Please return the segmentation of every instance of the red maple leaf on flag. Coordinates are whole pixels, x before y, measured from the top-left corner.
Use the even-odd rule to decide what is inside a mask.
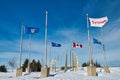
[[[73,42],[72,45],[73,47],[78,48],[82,48],[82,44],[80,44]]]

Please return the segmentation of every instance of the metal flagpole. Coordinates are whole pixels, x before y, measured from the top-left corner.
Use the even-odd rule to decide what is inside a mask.
[[[70,51],[70,69],[71,67],[71,55],[72,51]]]
[[[72,67],[74,70],[74,52],[72,50]]]
[[[47,22],[48,12],[46,10],[46,16],[45,29],[45,48],[44,61],[44,66],[47,66]]]
[[[66,54],[65,65],[65,73],[67,70],[67,60],[68,54],[66,50]]]
[[[55,56],[55,58],[55,73],[56,71],[56,62],[57,60]]]
[[[31,37],[32,35],[30,33],[29,38],[29,46],[28,59],[28,72],[30,72],[30,58],[31,46]]]
[[[104,54],[105,66],[107,66],[106,54],[105,50],[104,39],[104,35],[103,28],[101,28],[102,36],[102,43]]]
[[[45,27],[45,47],[44,60],[44,65],[41,69],[41,77],[44,77],[42,78],[47,77],[49,76],[49,69],[47,65],[47,22],[48,12],[46,10],[46,14]]]
[[[22,56],[22,40],[23,30],[24,26],[22,22],[21,32],[20,41],[20,52],[19,56],[20,56],[19,68],[21,68],[21,64]]]
[[[88,18],[88,14],[86,14],[87,19],[87,23],[88,35],[88,43],[89,53],[90,65],[91,67],[92,65],[92,56],[91,49],[90,40],[91,42],[90,38],[90,34],[89,27]]]
[[[50,50],[49,61],[49,66],[50,68],[51,58],[51,42],[50,45]]]
[[[71,60],[72,56],[73,47],[70,52],[70,68],[72,68],[72,63],[71,65],[72,58]]]

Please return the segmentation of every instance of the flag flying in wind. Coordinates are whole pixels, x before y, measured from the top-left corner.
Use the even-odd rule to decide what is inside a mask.
[[[31,34],[38,33],[40,29],[35,27],[29,27],[25,26],[24,30],[25,34]]]
[[[75,48],[82,48],[82,44],[78,44],[74,42],[73,41],[72,46]]]
[[[98,39],[93,38],[93,42],[94,44],[98,44],[102,45],[102,42],[97,40]]]
[[[107,15],[106,17],[98,18],[89,18],[90,22],[90,26],[93,27],[103,27],[104,26],[107,21],[108,23],[108,20]]]
[[[61,44],[56,43],[52,42],[51,41],[51,46],[54,47],[61,47]]]

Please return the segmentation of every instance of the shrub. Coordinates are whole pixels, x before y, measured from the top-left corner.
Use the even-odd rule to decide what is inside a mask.
[[[7,72],[7,67],[6,69],[5,65],[1,65],[0,68],[0,72]]]

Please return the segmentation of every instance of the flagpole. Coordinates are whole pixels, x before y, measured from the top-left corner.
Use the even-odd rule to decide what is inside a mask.
[[[104,35],[103,28],[101,28],[102,36],[102,43],[104,55],[105,66],[107,66],[106,54],[105,50],[104,39]]]
[[[49,62],[49,66],[50,68],[51,58],[51,42],[50,45],[50,51]]]
[[[72,67],[74,70],[74,52],[72,50]]]
[[[20,40],[20,55],[19,53],[20,59],[19,57],[20,61],[19,64],[19,68],[21,68],[21,64],[22,56],[22,43],[23,39],[22,41],[23,30],[24,26],[22,21],[21,33]]]
[[[46,16],[45,29],[45,52],[44,57],[45,55],[44,60],[44,66],[47,66],[47,22],[48,12],[46,10]]]
[[[87,23],[88,35],[88,42],[89,54],[90,66],[92,66],[92,56],[91,49],[90,38],[90,34],[89,27],[88,18],[88,14],[86,14],[87,19]]]
[[[31,46],[31,37],[32,35],[30,33],[29,38],[29,46],[28,59],[28,74],[30,71],[30,58]]]
[[[55,73],[56,71],[56,64],[57,58],[55,56]]]
[[[65,65],[65,72],[66,72],[68,68],[66,67],[68,67],[67,64],[67,60],[68,54],[66,50],[66,54]]]
[[[71,57],[72,49],[70,52],[70,69],[71,67]]]
[[[73,47],[70,52],[70,68],[72,68],[72,66],[71,62],[72,60],[71,59],[72,55],[71,57],[73,49]]]

